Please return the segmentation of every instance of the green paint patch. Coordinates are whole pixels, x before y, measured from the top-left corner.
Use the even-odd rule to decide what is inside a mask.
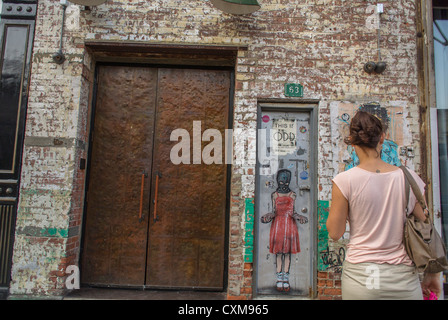
[[[253,263],[253,255],[254,223],[255,219],[254,214],[254,198],[245,198],[245,227],[244,240],[245,244],[244,253],[244,262],[249,263]]]
[[[40,235],[46,237],[54,237],[67,238],[68,236],[68,231],[67,229],[51,228],[44,228],[40,230]]]
[[[69,233],[69,229],[53,228],[43,228],[32,226],[27,226],[23,227],[19,227],[18,226],[16,234],[21,235],[33,237],[47,237],[64,238],[68,238]]]
[[[328,232],[326,226],[326,222],[328,218],[330,203],[329,201],[319,200],[317,208],[318,210],[318,268],[319,271],[325,271],[329,266],[323,261],[321,252],[322,253],[329,249],[328,248],[328,238],[329,240]]]
[[[329,239],[328,231],[326,227],[326,222],[328,218],[330,207],[330,201],[318,201],[318,271],[328,271],[330,270],[337,273],[342,273],[342,265],[345,258],[346,247],[347,241],[345,240],[340,241],[336,242],[330,242]]]

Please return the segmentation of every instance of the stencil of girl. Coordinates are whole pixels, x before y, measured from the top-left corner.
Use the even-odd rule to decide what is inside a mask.
[[[296,193],[289,188],[291,177],[291,171],[285,169],[277,171],[277,178],[278,188],[271,195],[273,212],[267,213],[261,217],[261,223],[268,223],[272,222],[270,230],[269,247],[269,252],[276,255],[276,277],[277,275],[276,289],[281,292],[288,292],[290,289],[289,278],[289,274],[291,259],[291,254],[295,254],[300,252],[300,246],[298,228],[296,220],[301,224],[307,223],[308,219],[304,216],[297,213],[294,205],[296,198]]]

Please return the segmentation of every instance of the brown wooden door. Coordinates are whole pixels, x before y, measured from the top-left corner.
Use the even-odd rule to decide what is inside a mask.
[[[160,69],[159,76],[158,107],[154,155],[154,170],[160,173],[157,201],[157,220],[151,219],[149,229],[147,285],[158,287],[178,287],[223,288],[226,187],[226,164],[193,164],[193,121],[200,121],[201,133],[208,129],[219,129],[223,138],[228,121],[229,92],[230,78],[229,72],[180,69]],[[170,151],[174,144],[170,140],[170,133],[177,128],[183,128],[189,131],[191,139],[191,163],[175,165],[170,161]],[[202,142],[201,150],[210,142]],[[154,212],[154,204],[151,211]]]
[[[171,131],[180,128],[188,130],[193,141],[192,121],[201,121],[202,132],[208,128],[219,129],[223,137],[228,122],[230,75],[229,71],[102,66],[99,71],[93,142],[91,155],[82,274],[83,282],[87,284],[129,286],[142,286],[162,288],[205,288],[219,290],[223,288],[226,196],[226,164],[172,164],[169,152],[178,141],[170,141]],[[209,143],[202,141],[202,147]]]
[[[145,278],[147,224],[140,220],[140,210],[141,178],[142,174],[151,172],[156,91],[157,70],[146,68],[128,68],[112,66],[104,66],[99,69],[96,107],[88,190],[82,276],[85,283],[111,285],[142,285]],[[147,217],[149,202],[149,185],[146,178],[144,189],[144,206]]]

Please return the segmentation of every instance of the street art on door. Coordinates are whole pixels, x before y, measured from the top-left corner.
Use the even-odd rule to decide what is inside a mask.
[[[261,217],[261,223],[271,223],[269,242],[269,252],[276,255],[276,287],[277,291],[283,291],[287,292],[290,290],[289,277],[291,258],[291,254],[296,254],[300,252],[300,246],[299,235],[296,220],[302,224],[307,223],[308,219],[304,216],[297,213],[294,204],[297,196],[295,192],[291,190],[289,186],[291,181],[291,171],[286,169],[278,170],[277,177],[277,182],[278,186],[275,192],[271,193],[272,203],[272,212],[266,214]]]
[[[312,191],[312,165],[310,157],[310,117],[309,112],[266,112],[262,114],[261,129],[266,129],[270,138],[261,149],[259,143],[259,152],[265,152],[267,158],[275,155],[275,164],[260,162],[257,197],[257,212],[259,227],[257,231],[257,293],[262,294],[277,294],[308,295],[312,284],[312,257],[314,253],[312,237],[312,222],[313,216],[310,195]]]

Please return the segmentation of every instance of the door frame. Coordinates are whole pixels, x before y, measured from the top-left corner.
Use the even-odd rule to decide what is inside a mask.
[[[14,251],[14,246],[16,235],[16,226],[18,211],[22,173],[22,163],[26,137],[25,128],[27,124],[27,115],[31,73],[32,55],[33,51],[36,19],[37,0],[33,0],[25,3],[20,1],[3,1],[0,25],[0,74],[3,70],[4,56],[6,48],[7,30],[10,27],[18,27],[27,29],[26,43],[24,43],[24,59],[22,62],[20,90],[17,94],[16,133],[12,158],[13,161],[11,170],[0,170],[0,211],[3,213],[4,225],[0,227],[0,265],[0,300],[8,296],[11,279],[11,273]],[[32,10],[29,12],[13,10],[9,13],[5,8],[12,5],[14,8],[25,4]]]
[[[149,68],[163,68],[186,69],[221,70],[230,71],[230,80],[228,118],[228,129],[233,129],[234,117],[235,68],[234,66],[199,65],[169,64],[164,64],[141,62],[107,62],[97,61],[94,66],[94,78],[92,92],[90,114],[89,118],[90,122],[88,128],[89,142],[87,154],[86,169],[86,176],[85,180],[82,227],[80,243],[79,264],[80,273],[82,272],[83,250],[85,242],[86,226],[87,202],[88,189],[90,180],[90,175],[92,156],[92,148],[93,144],[95,119],[98,85],[98,76],[100,67],[105,66],[123,66]],[[231,192],[231,176],[232,164],[222,163],[227,166],[226,185],[225,227],[223,278],[223,285],[222,292],[227,291],[228,283],[229,249],[230,208]],[[148,290],[154,289],[154,286],[148,286],[144,282],[142,286],[104,285],[86,285],[93,287],[120,288],[132,288]],[[209,291],[210,289],[173,287],[171,288],[157,289],[160,290],[180,290]],[[82,282],[80,286],[86,286]]]
[[[318,141],[318,109],[320,100],[310,99],[289,100],[279,99],[267,99],[263,100],[259,100],[257,106],[257,132],[256,155],[255,182],[255,197],[254,206],[255,212],[254,235],[254,257],[253,294],[254,297],[266,297],[266,294],[260,294],[257,292],[258,284],[258,271],[259,261],[258,252],[260,220],[259,208],[257,198],[259,194],[260,167],[258,159],[258,130],[261,126],[262,116],[262,111],[285,112],[309,112],[310,116],[310,146],[314,149],[310,154],[310,162],[314,165],[315,169],[310,175],[314,185],[310,193],[310,197],[311,209],[313,213],[313,217],[310,228],[312,234],[310,235],[311,241],[314,251],[311,255],[311,268],[310,272],[311,282],[311,288],[307,297],[311,299],[316,296],[317,280],[317,268],[318,250],[317,236],[318,218],[317,211],[318,189]],[[286,294],[277,295],[281,297],[291,296]]]

